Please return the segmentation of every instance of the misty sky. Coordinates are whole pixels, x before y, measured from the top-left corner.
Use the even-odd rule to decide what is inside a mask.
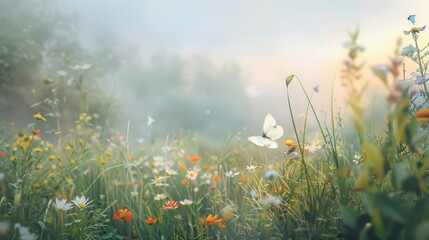
[[[396,1],[386,0],[347,1],[343,0],[298,1],[282,0],[271,1],[227,0],[205,1],[197,0],[193,1],[183,0],[178,1],[162,0],[153,1],[131,0],[127,1],[109,0],[98,1],[78,0],[71,1],[59,0],[59,7],[67,14],[76,14],[79,19],[79,28],[84,41],[94,41],[105,34],[112,34],[125,43],[138,45],[143,59],[147,59],[158,53],[177,55],[183,57],[203,55],[208,57],[217,64],[237,63],[248,87],[249,99],[256,106],[279,115],[286,114],[286,107],[284,79],[288,74],[296,74],[309,89],[319,83],[321,92],[314,97],[316,103],[327,103],[329,99],[330,84],[335,74],[335,67],[340,65],[346,53],[341,44],[348,40],[348,34],[358,26],[361,31],[360,43],[366,47],[364,56],[369,66],[388,61],[392,54],[397,37],[402,36],[402,31],[412,26],[406,19],[409,14],[416,14],[417,25],[429,24],[429,17],[426,12],[428,5],[425,0]],[[294,91],[293,99],[297,102],[302,102],[300,91]],[[404,37],[404,46],[411,40]]]

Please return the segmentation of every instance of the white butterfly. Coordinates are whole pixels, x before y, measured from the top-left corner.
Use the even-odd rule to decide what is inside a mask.
[[[147,126],[148,126],[152,125],[155,121],[151,116],[147,116],[148,120],[147,122]]]
[[[276,125],[276,121],[270,113],[268,113],[265,118],[263,126],[263,132],[262,136],[252,136],[248,138],[249,141],[259,146],[266,146],[266,147],[274,149],[278,147],[278,144],[274,140],[278,139],[283,136],[284,131],[282,127],[278,125]]]

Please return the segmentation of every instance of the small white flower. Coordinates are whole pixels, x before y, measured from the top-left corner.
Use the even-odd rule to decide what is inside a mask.
[[[162,193],[163,194],[158,194],[154,197],[154,201],[155,200],[159,201],[164,199],[168,196],[166,194]]]
[[[180,204],[183,205],[189,205],[193,204],[193,200],[189,199],[184,199],[183,201],[179,201]]]
[[[231,178],[236,176],[240,173],[238,172],[229,171],[225,173],[225,176],[229,177],[230,178]]]
[[[67,203],[67,200],[65,199],[60,200],[57,198],[56,198],[54,206],[59,210],[63,211],[67,211],[71,209],[72,208],[72,204],[71,203]]]
[[[250,166],[246,166],[246,169],[249,171],[247,172],[251,172],[255,171],[256,167],[257,166],[251,165]]]
[[[194,169],[190,170],[188,170],[186,176],[188,179],[193,181],[194,179],[195,181],[198,175],[198,172]]]
[[[89,69],[92,65],[88,64],[79,65],[77,64],[73,66],[69,66],[70,68],[74,70],[78,70],[80,71]]]
[[[281,203],[281,199],[279,197],[270,195],[271,196],[268,196],[261,200],[261,204],[268,206],[277,206]]]
[[[417,50],[418,49],[413,46],[414,45],[409,44],[409,45],[405,47],[401,50],[400,55],[406,57],[411,57]]]
[[[418,33],[424,31],[426,27],[426,25],[422,26],[424,27],[414,27],[412,28],[408,31],[404,30],[404,35],[409,35],[411,33]]]
[[[130,193],[132,197],[134,197],[138,196],[139,193],[136,191],[134,191]]]
[[[90,201],[84,196],[81,197],[77,196],[76,195],[75,199],[72,200],[72,204],[73,203],[82,210],[83,209],[87,208],[88,207],[92,207],[88,205],[93,202],[92,201],[92,200]]]

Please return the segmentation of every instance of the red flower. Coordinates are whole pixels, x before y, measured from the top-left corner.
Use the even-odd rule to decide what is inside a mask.
[[[6,152],[0,151],[0,155],[2,158],[6,158],[7,157],[7,153]]]
[[[121,221],[130,222],[133,216],[132,212],[131,212],[127,209],[120,209],[114,214],[113,215],[113,219],[119,221]]]
[[[36,128],[35,127],[32,131],[34,135],[41,135],[42,134],[41,130],[40,130]]]

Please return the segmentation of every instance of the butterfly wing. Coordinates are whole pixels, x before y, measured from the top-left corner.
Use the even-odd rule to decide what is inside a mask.
[[[278,139],[282,137],[284,133],[284,131],[282,127],[278,125],[274,125],[269,131],[265,133],[265,136],[270,139],[274,140]]]
[[[415,22],[415,15],[411,15],[407,18],[414,26]]]
[[[269,113],[268,113],[265,118],[263,126],[263,133],[265,134],[270,131],[271,131],[271,130],[275,125],[276,127],[276,122],[273,116]]]
[[[265,119],[263,126],[263,132],[264,136],[270,139],[274,140],[278,139],[283,135],[284,131],[282,127],[278,125],[276,125],[276,121],[273,116],[269,113],[268,113]]]
[[[266,146],[266,147],[274,149],[278,147],[278,144],[274,141],[268,138],[260,136],[251,136],[253,137],[249,137],[248,140],[256,145],[261,146]]]

